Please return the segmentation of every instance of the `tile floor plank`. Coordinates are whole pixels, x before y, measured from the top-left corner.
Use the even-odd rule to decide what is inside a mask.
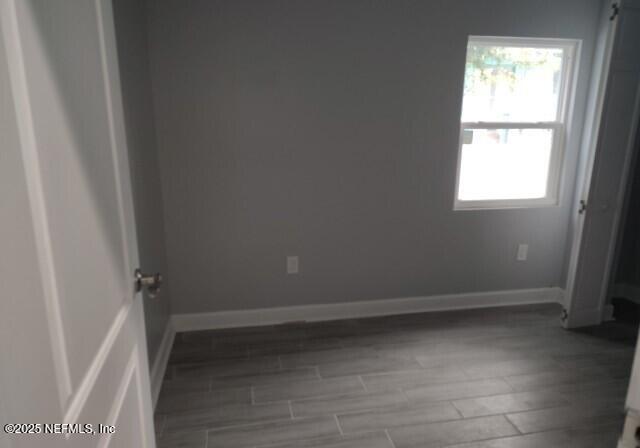
[[[173,414],[167,414],[164,427],[166,432],[192,430],[208,429],[242,425],[257,422],[288,420],[291,416],[288,403],[269,403],[271,404],[251,405],[234,405],[217,407],[177,413]]]
[[[351,377],[339,377],[320,380],[301,381],[297,381],[284,384],[254,387],[253,394],[255,403],[260,403],[287,400],[297,400],[314,397],[330,396],[350,394],[364,393],[366,389],[358,377],[353,376]]]
[[[457,443],[491,439],[519,434],[516,428],[503,416],[494,416],[470,419],[420,425],[405,426],[389,429],[388,432],[396,448],[438,448]]]
[[[612,448],[621,429],[625,399],[638,328],[613,322],[592,328],[568,331],[558,325],[558,305],[528,305],[487,309],[412,314],[328,322],[301,323],[180,333],[176,336],[156,411],[155,422],[158,448],[322,448],[447,448]]]
[[[338,419],[341,429],[345,434],[352,433],[373,431],[383,428],[388,429],[394,427],[439,422],[444,421],[457,420],[461,418],[460,413],[448,402],[441,402],[424,406],[408,406],[400,408],[384,409],[374,409],[366,411],[338,415]]]
[[[363,382],[368,391],[373,391],[396,390],[400,388],[407,389],[413,387],[442,383],[448,383],[469,380],[461,369],[455,368],[436,368],[434,369],[423,369],[408,371],[362,375]]]
[[[293,381],[312,380],[319,380],[317,368],[309,367],[303,367],[305,368],[285,369],[278,371],[257,374],[241,375],[237,375],[226,377],[214,377],[211,381],[211,390],[217,390],[229,388],[254,387],[258,387],[277,384],[288,384]]]
[[[577,405],[530,411],[518,413],[508,414],[506,416],[518,429],[521,433],[529,433],[547,431],[555,429],[568,428],[580,426],[586,426],[593,423],[600,423],[614,419],[618,419],[622,420],[624,417],[624,407],[621,403],[596,406],[581,406]]]
[[[516,393],[458,400],[452,401],[455,408],[466,418],[508,413],[547,408],[565,406],[569,404],[569,400],[561,395],[554,392],[541,392],[532,392]]]
[[[157,448],[206,448],[206,444],[207,436],[206,431],[198,431],[194,432],[190,432],[170,433],[159,438],[157,445]]]
[[[355,411],[371,409],[381,409],[406,405],[407,401],[404,395],[400,392],[383,392],[379,393],[347,395],[332,397],[324,397],[295,401],[291,401],[291,407],[294,418],[315,416],[340,414]]]
[[[437,384],[408,388],[404,390],[409,402],[414,403],[429,402],[495,395],[508,393],[512,392],[512,388],[502,379],[487,379],[483,380],[465,381],[458,382]]]
[[[156,410],[161,413],[169,413],[230,405],[251,404],[252,400],[251,393],[251,388],[234,388],[222,389],[209,392],[197,392],[175,393],[166,394],[163,390],[163,395],[159,398]]]
[[[223,447],[244,448],[298,441],[304,441],[341,435],[334,417],[320,417],[318,418],[292,420],[258,424],[218,430],[209,431],[207,448],[218,448]]]
[[[536,433],[527,435],[508,437],[479,442],[474,442],[448,446],[447,448],[615,448],[622,428],[619,424],[613,425],[595,425],[588,428],[583,428]]]
[[[375,432],[353,435],[336,436],[329,438],[302,440],[290,443],[264,446],[259,446],[256,448],[348,448],[394,448],[390,440],[385,432]]]
[[[421,367],[416,360],[389,357],[373,356],[363,356],[358,358],[354,358],[340,362],[329,362],[319,365],[319,371],[322,378],[352,375],[360,375],[372,373],[402,371],[421,369]]]

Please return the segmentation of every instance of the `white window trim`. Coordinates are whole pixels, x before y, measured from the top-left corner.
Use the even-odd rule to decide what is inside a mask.
[[[580,53],[581,41],[572,39],[504,37],[469,36],[468,43],[483,45],[508,46],[513,47],[560,48],[564,50],[563,68],[558,98],[557,120],[549,122],[461,122],[458,146],[454,201],[454,211],[475,210],[548,207],[558,206],[561,192],[561,180],[567,137],[567,129],[576,86],[578,59]],[[547,194],[544,198],[528,199],[470,200],[459,200],[460,171],[462,158],[463,135],[464,129],[515,129],[549,129],[553,130],[553,136],[547,183]]]

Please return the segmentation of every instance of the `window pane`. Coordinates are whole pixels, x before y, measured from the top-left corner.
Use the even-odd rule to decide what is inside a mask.
[[[563,61],[563,48],[541,48],[480,45],[470,42],[467,49],[462,122],[518,121],[523,122],[556,121]]]
[[[532,129],[464,129],[463,134],[458,199],[463,201],[480,200],[531,199],[545,198],[553,137],[553,129]]]

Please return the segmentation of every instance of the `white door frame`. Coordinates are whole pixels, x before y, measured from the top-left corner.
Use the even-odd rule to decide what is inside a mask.
[[[619,16],[612,20],[608,17],[623,11],[627,7],[638,7],[637,0],[612,0],[607,3],[602,16],[600,42],[596,51],[590,99],[588,104],[587,117],[583,134],[583,148],[578,173],[577,186],[572,214],[574,221],[574,228],[567,275],[567,284],[565,292],[565,311],[563,315],[563,325],[568,328],[600,324],[605,318],[607,297],[618,237],[621,217],[623,212],[630,170],[630,162],[633,156],[637,132],[637,127],[627,143],[624,166],[619,178],[620,188],[612,206],[614,215],[604,267],[605,273],[599,289],[599,305],[597,313],[582,314],[570,312],[571,305],[576,299],[576,281],[580,274],[580,258],[585,242],[585,213],[590,213],[590,190],[595,168],[596,154],[600,145],[600,133],[603,115],[607,102],[607,95],[613,56],[615,50],[616,38],[619,33]],[[633,121],[637,125],[640,111],[640,91],[636,91]],[[579,214],[582,204],[586,204],[586,211]]]
[[[574,197],[571,218],[575,220],[575,227],[573,231],[565,292],[567,308],[572,298],[576,278],[584,225],[584,213],[577,213],[580,208],[581,203],[588,203],[588,196],[593,170],[598,138],[604,103],[610,65],[617,22],[610,21],[605,15],[611,10],[604,7],[600,23],[600,34],[595,54],[592,75],[582,142],[582,147],[576,183],[576,191]],[[617,0],[611,0],[609,7]]]

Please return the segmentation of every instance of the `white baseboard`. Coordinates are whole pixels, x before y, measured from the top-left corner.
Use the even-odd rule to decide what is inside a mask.
[[[569,329],[574,328],[578,328],[590,326],[599,325],[603,320],[603,311],[599,308],[591,308],[589,309],[582,309],[572,310],[572,311],[567,322],[565,322],[564,326]]]
[[[164,334],[151,369],[151,385],[152,401],[154,409],[155,409],[167,367],[176,332],[173,325],[172,319],[169,319],[166,326]]]
[[[173,329],[178,332],[224,328],[270,325],[296,321],[321,321],[435,311],[546,303],[562,303],[564,294],[562,288],[553,287],[548,288],[513,290],[415,297],[325,304],[229,311],[183,314],[172,315]]]
[[[567,299],[566,291],[561,288],[557,287],[555,288],[549,288],[555,290],[556,298],[556,302],[560,304],[566,310],[568,306]]]
[[[637,431],[640,426],[640,413],[635,410],[631,408],[627,410],[627,414],[622,434],[619,440],[617,447],[620,448],[637,448],[638,446]]]

